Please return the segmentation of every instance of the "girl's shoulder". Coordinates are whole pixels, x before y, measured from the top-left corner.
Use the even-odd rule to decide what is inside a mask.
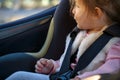
[[[118,41],[114,44],[112,45],[108,52],[107,60],[108,59],[120,59],[120,40]]]

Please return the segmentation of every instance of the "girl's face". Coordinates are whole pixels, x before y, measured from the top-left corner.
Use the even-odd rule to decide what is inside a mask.
[[[100,30],[103,26],[105,23],[103,20],[102,22],[103,18],[102,17],[104,16],[99,17],[101,16],[98,17],[96,14],[92,13],[94,14],[90,13],[87,13],[90,11],[87,11],[84,5],[83,5],[81,0],[75,0],[75,5],[72,11],[73,15],[74,15],[74,19],[76,20],[78,28],[80,29],[84,29],[89,31],[93,31]]]

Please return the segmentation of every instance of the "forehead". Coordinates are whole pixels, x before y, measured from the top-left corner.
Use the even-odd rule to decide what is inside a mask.
[[[76,4],[77,2],[78,4],[79,0],[74,0]]]
[[[83,5],[82,0],[74,0],[75,2],[75,4]]]

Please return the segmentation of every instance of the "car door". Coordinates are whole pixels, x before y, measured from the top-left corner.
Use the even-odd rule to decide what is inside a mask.
[[[0,24],[0,56],[7,54],[13,53],[16,52],[35,52],[41,49],[42,46],[46,38],[47,33],[49,26],[51,20],[56,9],[56,6],[53,7],[48,9],[34,15],[18,20],[4,24]]]

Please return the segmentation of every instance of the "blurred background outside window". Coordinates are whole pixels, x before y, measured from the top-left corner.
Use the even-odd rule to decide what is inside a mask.
[[[0,24],[5,23],[19,19],[32,15],[42,11],[53,6],[57,5],[60,1],[61,0],[0,0]]]

